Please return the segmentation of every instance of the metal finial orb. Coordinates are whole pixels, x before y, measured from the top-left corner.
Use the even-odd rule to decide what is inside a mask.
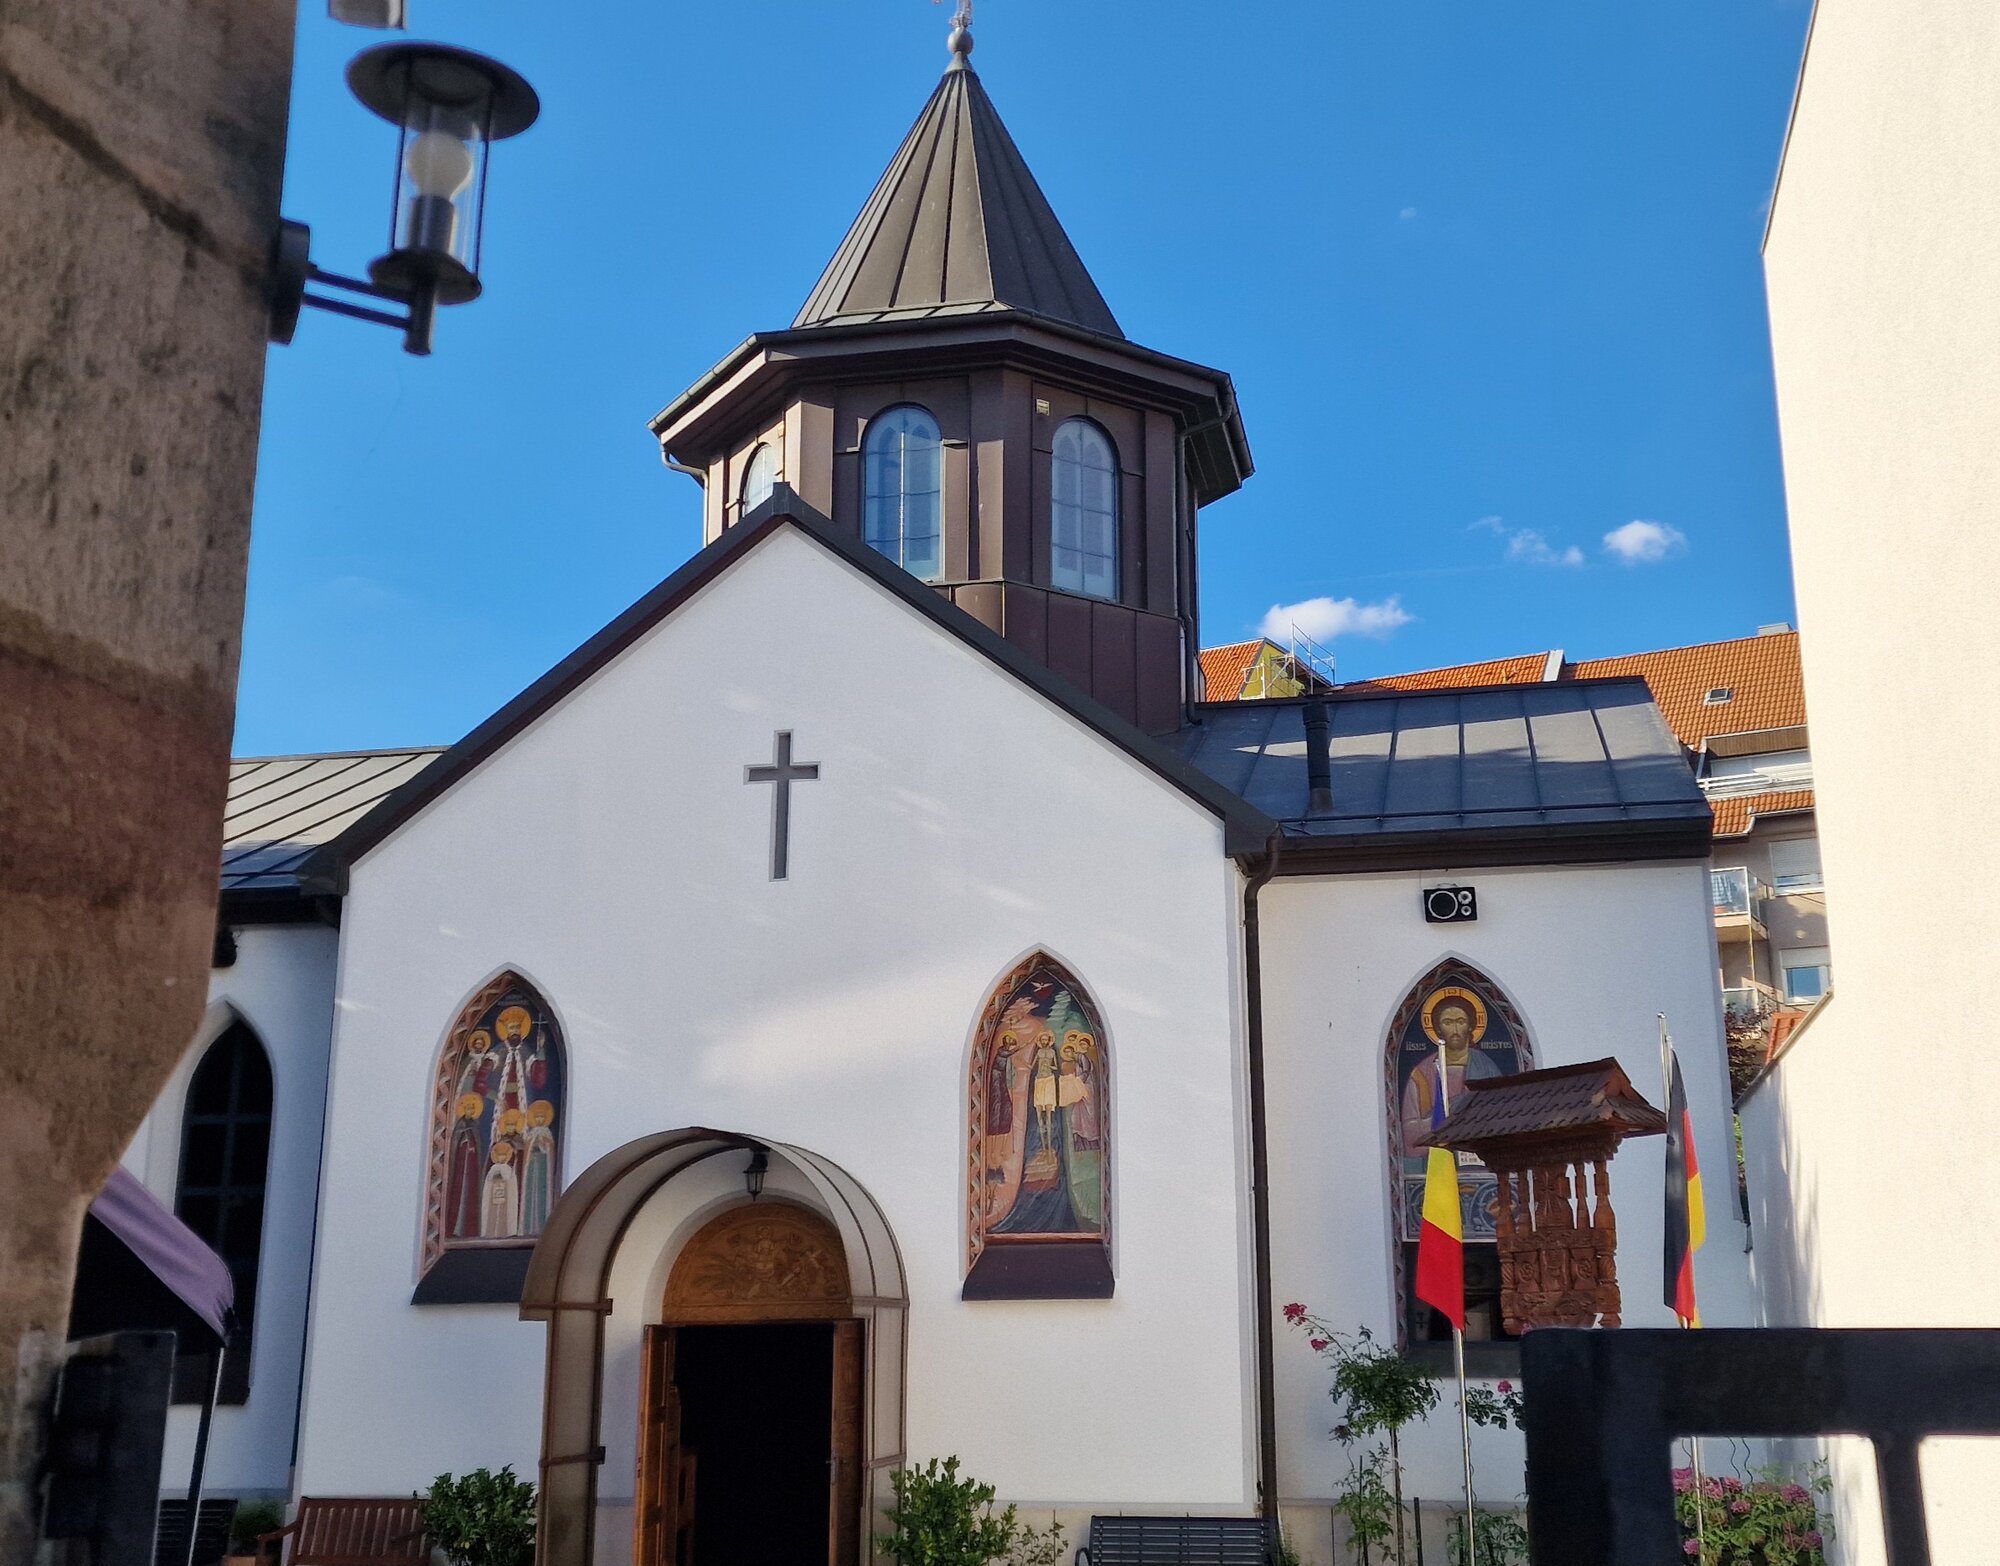
[[[971,32],[963,24],[954,27],[949,37],[948,44],[951,53],[959,60],[968,59],[973,49],[974,43]]]

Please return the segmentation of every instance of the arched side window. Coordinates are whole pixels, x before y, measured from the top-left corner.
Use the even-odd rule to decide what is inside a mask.
[[[942,576],[942,469],[940,432],[934,417],[922,407],[905,404],[884,411],[869,424],[863,443],[864,489],[863,517],[865,542],[922,580],[935,581]]]
[[[1051,456],[1051,586],[1064,590],[1115,601],[1119,595],[1119,479],[1117,455],[1108,435],[1091,421],[1073,417],[1057,428]]]
[[[225,1350],[218,1401],[241,1404],[249,1391],[251,1347],[261,1250],[273,1106],[273,1079],[269,1060],[259,1039],[245,1023],[233,1022],[204,1052],[190,1079],[183,1111],[181,1152],[174,1211],[228,1265],[235,1291],[235,1329]],[[195,1354],[176,1365],[175,1401],[203,1401],[211,1371],[206,1354]]]
[[[567,1060],[560,1029],[547,1003],[526,980],[509,970],[482,987],[462,1008],[442,1050],[434,1082],[423,1254],[427,1274],[453,1253],[516,1251],[521,1265],[544,1225],[561,1187],[561,1157],[566,1128]],[[506,1284],[518,1291],[517,1267],[465,1269],[476,1292],[429,1295],[420,1289],[418,1298],[457,1299],[507,1297]]]
[[[1114,1282],[1109,1257],[1112,1132],[1109,1065],[1099,1013],[1080,983],[1050,956],[1038,952],[1015,967],[988,996],[974,1040],[968,1086],[966,1190],[968,1261],[964,1298],[1102,1298],[1111,1296]]]
[[[771,496],[778,477],[778,463],[776,450],[769,444],[761,444],[753,451],[744,471],[741,487],[741,514],[746,516]]]
[[[1396,1245],[1399,1316],[1405,1348],[1451,1341],[1450,1323],[1413,1294],[1417,1244],[1420,1233],[1428,1149],[1420,1143],[1464,1091],[1466,1082],[1509,1075],[1533,1068],[1532,1047],[1523,1019],[1495,983],[1469,964],[1453,959],[1438,964],[1408,993],[1393,1018],[1386,1043],[1387,1126]],[[1465,1252],[1467,1341],[1506,1340],[1500,1309],[1500,1272],[1496,1236],[1497,1179],[1481,1165],[1462,1161],[1458,1168]],[[1448,1090],[1439,1093],[1440,1054]]]

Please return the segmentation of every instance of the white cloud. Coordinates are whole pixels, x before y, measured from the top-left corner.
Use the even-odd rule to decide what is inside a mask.
[[[1393,595],[1379,602],[1363,603],[1354,598],[1319,597],[1291,604],[1274,605],[1260,623],[1260,634],[1280,643],[1287,641],[1293,627],[1317,641],[1327,641],[1343,635],[1383,638],[1416,618],[1402,607],[1399,596]]]
[[[1587,563],[1583,551],[1575,545],[1557,546],[1540,530],[1531,528],[1509,529],[1501,516],[1486,516],[1471,524],[1471,530],[1490,532],[1504,539],[1506,544],[1506,557],[1509,561],[1540,566],[1578,568]]]
[[[1683,551],[1687,546],[1686,536],[1672,525],[1646,520],[1634,520],[1604,534],[1603,549],[1626,565],[1654,563]]]
[[[1551,543],[1542,532],[1534,529],[1522,529],[1507,534],[1507,556],[1509,560],[1537,565],[1567,567],[1582,567],[1586,561],[1582,550],[1574,545],[1559,548]]]
[[[1399,219],[1403,221],[1414,220],[1418,215],[1418,209],[1413,206],[1407,206],[1400,209]]]

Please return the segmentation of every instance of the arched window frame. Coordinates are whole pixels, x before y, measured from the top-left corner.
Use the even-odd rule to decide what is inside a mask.
[[[1491,1036],[1495,1020],[1504,1028],[1513,1049],[1515,1073],[1534,1069],[1534,1040],[1518,1008],[1497,982],[1464,958],[1448,957],[1437,963],[1403,994],[1385,1033],[1383,1064],[1385,1135],[1398,1342],[1408,1352],[1430,1342],[1412,1330],[1419,1307],[1413,1297],[1416,1217],[1421,1215],[1421,1180],[1413,1186],[1406,1178],[1403,1149],[1403,1085],[1401,1065],[1404,1038],[1417,1021],[1418,1008],[1441,990],[1455,988],[1470,992],[1486,1010],[1488,1022],[1481,1037]],[[1495,1330],[1486,1342],[1511,1343],[1498,1326],[1498,1244],[1469,1230],[1465,1237],[1468,1304],[1475,1303],[1475,1275],[1491,1270]],[[1481,1166],[1474,1178],[1474,1190],[1494,1177]],[[1461,1164],[1462,1189],[1471,1170]],[[1482,1341],[1468,1333],[1468,1343]]]
[[[551,1209],[562,1190],[568,1139],[569,1069],[565,1030],[540,988],[516,969],[508,968],[480,986],[460,1008],[439,1052],[432,1085],[432,1105],[424,1197],[421,1272],[428,1274],[444,1256],[455,1252],[508,1250],[530,1253],[540,1230],[499,1237],[450,1237],[446,1210],[450,1189],[451,1165],[459,1118],[460,1087],[476,1035],[492,1031],[481,1024],[512,1004],[528,1007],[535,1026],[527,1047],[530,1056],[539,1038],[550,1062],[548,1098],[556,1108],[550,1124],[553,1141],[548,1202]],[[490,1134],[481,1153],[490,1154]]]
[[[1101,1009],[1088,988],[1062,961],[1039,949],[1013,966],[986,994],[969,1053],[966,1105],[966,1180],[963,1194],[966,1230],[966,1298],[1104,1298],[1113,1292],[1111,1249],[1115,1203],[1116,1094],[1112,1050]],[[991,1180],[988,1109],[995,1057],[1010,1029],[1006,1019],[1012,1005],[1038,980],[1065,990],[1087,1026],[1092,1046],[1088,1060],[1078,1064],[1091,1073],[1098,1160],[1099,1211],[1096,1232],[1067,1233],[1060,1237],[999,1235],[986,1211]],[[1025,1112],[1035,1113],[1032,1087]]]
[[[751,453],[745,465],[739,490],[740,517],[747,516],[772,494],[779,477],[777,449],[769,442],[759,444]]]
[[[1064,420],[1052,439],[1050,457],[1050,584],[1057,589],[1111,601],[1120,599],[1122,562],[1122,486],[1118,447],[1108,431],[1091,419],[1075,417]],[[1099,494],[1092,495],[1092,474],[1100,478]]]
[[[222,1404],[242,1404],[249,1393],[255,1310],[267,1211],[271,1139],[275,1116],[275,1081],[269,1054],[252,1026],[237,1016],[206,1046],[189,1077],[183,1101],[174,1204],[175,1214],[227,1263],[235,1286],[234,1329],[226,1347],[217,1397]],[[196,1403],[206,1398],[212,1367],[206,1352],[177,1359],[173,1400]],[[212,1141],[203,1132],[213,1132],[213,1156],[204,1153],[197,1168],[197,1141]],[[218,1095],[211,1092],[216,1077],[226,1072]],[[244,1221],[244,1209],[254,1209],[254,1218]]]
[[[943,577],[943,455],[941,430],[933,413],[917,403],[900,403],[883,410],[870,421],[862,439],[863,536],[867,544],[922,580],[935,582]]]

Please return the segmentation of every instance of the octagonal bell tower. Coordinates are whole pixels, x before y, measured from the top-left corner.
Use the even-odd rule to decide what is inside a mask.
[[[948,69],[789,329],[754,335],[651,422],[668,462],[704,483],[704,538],[711,542],[781,483],[1026,652],[1130,721],[1154,733],[1178,728],[1198,694],[1197,509],[1241,486],[1252,465],[1229,376],[1129,342],[1022,158],[970,63],[971,34],[954,28]]]

